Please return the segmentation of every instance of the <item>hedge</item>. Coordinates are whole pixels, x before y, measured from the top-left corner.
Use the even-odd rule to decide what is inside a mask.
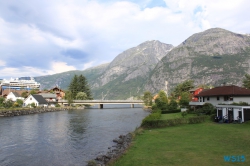
[[[142,125],[140,126],[148,128],[167,127],[174,126],[184,124],[192,124],[201,123],[205,121],[206,117],[207,116],[196,116],[198,117],[183,118],[179,118],[163,120],[157,119],[146,119],[146,118],[144,119]]]
[[[177,113],[181,112],[181,109],[175,109],[177,110],[166,111],[162,111],[162,114],[168,114],[173,113]]]

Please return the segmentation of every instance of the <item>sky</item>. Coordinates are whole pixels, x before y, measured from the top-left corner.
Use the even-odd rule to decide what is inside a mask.
[[[55,74],[71,70],[82,70],[112,61],[117,55],[130,48],[138,45],[146,41],[155,40],[165,43],[177,46],[192,34],[201,32],[210,28],[219,27],[237,33],[250,33],[250,12],[249,8],[250,4],[250,0],[144,0],[126,0],[122,1],[114,0],[17,0],[0,0],[0,78],[4,78],[28,76],[39,76]]]

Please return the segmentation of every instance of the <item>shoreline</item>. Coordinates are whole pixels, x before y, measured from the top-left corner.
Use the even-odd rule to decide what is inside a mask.
[[[107,154],[102,155],[98,155],[96,158],[89,161],[88,162],[87,166],[93,166],[97,165],[100,166],[104,166],[116,160],[124,154],[131,145],[133,139],[133,135],[132,133],[135,133],[137,129],[135,129],[135,131],[131,133],[125,134],[127,135],[121,135],[117,138],[112,141],[117,144],[112,146],[113,147],[108,147],[108,152],[105,153]]]
[[[21,109],[7,110],[0,110],[0,117],[9,117],[18,116],[34,114],[38,114],[42,113],[51,112],[62,111],[74,109],[70,107],[68,108],[37,108],[25,109],[19,108]]]

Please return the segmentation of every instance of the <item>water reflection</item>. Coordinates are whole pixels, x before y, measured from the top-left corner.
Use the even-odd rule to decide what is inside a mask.
[[[11,165],[11,166],[24,165],[30,166],[49,165],[85,165],[88,160],[92,159],[97,155],[101,153],[106,153],[109,147],[113,145],[112,140],[120,135],[133,131],[136,127],[140,125],[142,118],[149,114],[140,108],[116,108],[102,109],[90,108],[92,109],[65,111],[13,117],[0,118],[0,166]]]

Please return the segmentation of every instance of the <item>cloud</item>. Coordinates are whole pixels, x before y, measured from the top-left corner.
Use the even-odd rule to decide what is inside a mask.
[[[93,66],[98,65],[103,62],[108,62],[114,59],[118,54],[147,40],[158,40],[165,43],[177,45],[193,34],[214,27],[220,27],[234,32],[243,33],[249,33],[250,26],[250,22],[248,18],[249,12],[250,1],[244,0],[230,0],[226,2],[223,0],[194,0],[190,1],[182,0],[159,0],[155,1],[151,0],[129,0],[125,1],[111,0],[104,1],[100,0],[91,1],[87,0],[52,0],[54,1],[22,0],[17,1],[10,0],[1,2],[0,9],[0,54],[1,58],[0,65],[6,72],[12,69],[19,69],[18,73],[24,72],[20,75],[42,75],[43,71],[47,71],[48,73],[59,72],[60,70],[50,68],[52,64],[62,66],[69,70],[74,69],[82,70],[86,66]],[[35,72],[29,71],[25,66],[33,67]],[[8,73],[10,76],[15,74]]]
[[[5,66],[6,62],[5,62],[1,60],[0,61],[0,66]]]
[[[82,70],[84,70],[93,66],[94,65],[94,61],[90,61],[90,62],[84,64]]]
[[[52,69],[47,73],[52,74],[61,73],[66,71],[75,70],[77,69],[73,66],[68,65],[66,62],[53,62],[51,63],[51,67]]]

